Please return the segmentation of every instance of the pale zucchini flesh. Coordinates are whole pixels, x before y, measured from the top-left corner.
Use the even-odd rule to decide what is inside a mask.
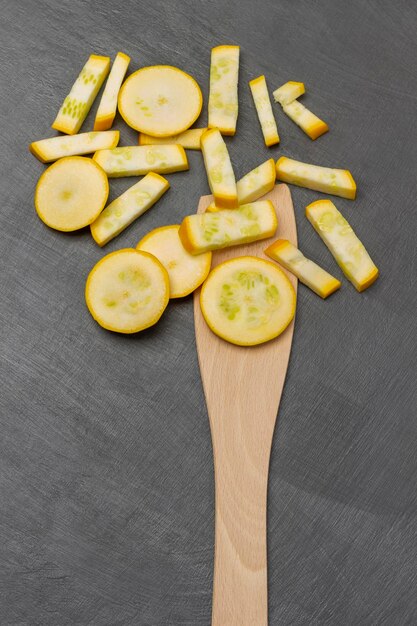
[[[276,181],[276,174],[275,163],[273,159],[269,159],[252,170],[237,182],[238,201],[239,205],[243,204],[252,203],[273,189]],[[207,207],[206,211],[219,211],[214,202]]]
[[[362,243],[358,238],[347,221],[330,200],[321,200],[312,203],[306,207],[306,216],[314,228],[333,255],[345,275],[352,283],[358,291],[363,291],[377,279],[379,272]]]
[[[139,145],[159,145],[176,144],[181,146],[186,149],[200,150],[201,148],[200,143],[201,137],[208,128],[196,128],[194,129],[189,129],[177,135],[166,137],[154,137],[143,133],[139,133]]]
[[[269,159],[249,172],[237,182],[238,198],[239,204],[244,204],[253,202],[273,189],[276,181],[276,173],[275,164],[273,159]]]
[[[268,256],[279,263],[286,269],[296,276],[301,282],[307,286],[322,298],[326,298],[341,287],[341,282],[327,272],[313,261],[305,257],[301,251],[288,240],[280,239],[269,246],[264,252]]]
[[[203,102],[201,90],[197,82],[190,75],[175,67],[161,65],[145,67],[130,75],[121,88],[119,96],[119,110],[126,123],[136,130],[152,136],[167,137],[180,133],[191,127],[200,114]]]
[[[37,141],[30,144],[29,149],[41,162],[46,163],[51,162],[63,157],[81,155],[92,153],[102,149],[112,149],[118,145],[120,133],[116,131],[88,132],[75,135],[54,137]]]
[[[64,101],[52,126],[55,129],[64,133],[72,135],[77,133],[81,127],[110,69],[110,58],[96,55],[91,55],[82,70]]]
[[[185,217],[180,227],[179,234],[184,247],[192,254],[200,254],[204,252],[255,241],[271,237],[275,232],[278,224],[274,205],[269,201],[259,201],[250,204],[242,205],[237,209],[226,209],[218,211],[192,215]]]
[[[117,108],[117,101],[119,92],[130,62],[130,57],[123,53],[118,52],[114,61],[104,89],[103,93],[96,115],[94,125],[94,130],[106,130],[112,127]]]
[[[127,248],[109,254],[102,258],[92,269],[87,279],[85,293],[86,304],[92,316],[100,326],[111,331],[129,334],[141,331],[153,325],[159,320],[169,301],[169,284],[167,272],[159,261],[153,256],[145,252]]]
[[[218,128],[221,133],[225,135],[234,135],[236,131],[236,127],[238,114],[238,85],[239,63],[239,46],[231,45],[221,45],[212,49],[211,54],[210,83],[210,88],[208,106],[208,124],[209,128]]]
[[[276,164],[277,179],[284,182],[308,188],[317,191],[350,199],[354,199],[356,195],[356,184],[349,170],[335,169],[304,163],[285,157],[281,157]]]
[[[273,93],[274,100],[282,105],[286,105],[292,102],[305,93],[305,88],[304,83],[300,82],[293,81],[289,81],[277,89]]]
[[[204,282],[210,270],[212,254],[209,252],[197,255],[192,255],[184,248],[178,233],[179,229],[179,225],[170,225],[154,229],[143,238],[137,245],[137,249],[142,250],[154,255],[160,261],[167,271],[169,276],[170,290],[170,298],[175,298],[184,297],[190,294]]]
[[[178,145],[159,145],[155,146],[133,146],[116,148],[111,150],[102,150],[98,151],[94,154],[93,158],[104,170],[109,177],[119,177],[144,175],[150,172],[153,172],[161,174],[187,170],[189,169],[187,157],[183,147]]]
[[[169,182],[160,175],[153,173],[147,175],[108,205],[91,225],[91,234],[98,245],[102,246],[118,235],[142,214],[154,205],[169,188]]]
[[[68,232],[80,229],[92,223],[98,216],[104,207],[108,197],[109,189],[107,177],[102,169],[92,160],[86,157],[72,156],[59,159],[45,170],[39,179],[35,192],[35,208],[41,220],[50,227],[56,230]]]
[[[267,147],[277,144],[280,141],[276,122],[273,113],[265,78],[263,75],[249,82],[249,84],[255,105],[258,117],[261,127],[265,143]]]
[[[283,109],[286,114],[313,140],[326,133],[329,129],[328,125],[314,114],[298,101],[294,101],[287,104],[283,105]]]
[[[271,262],[255,257],[246,256],[234,258],[218,265],[209,275],[201,290],[200,303],[203,316],[210,329],[221,338],[234,344],[248,346],[260,344],[279,336],[291,322],[295,313],[296,298],[294,289],[284,272]]]
[[[212,192],[216,206],[220,208],[233,208],[238,206],[238,199],[236,182],[229,154],[225,143],[219,130],[217,129],[210,129],[201,136],[201,147],[210,188]]]

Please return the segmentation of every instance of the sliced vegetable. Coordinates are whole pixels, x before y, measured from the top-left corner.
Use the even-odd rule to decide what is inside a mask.
[[[280,141],[276,124],[272,109],[267,87],[265,77],[263,75],[250,81],[249,84],[254,101],[265,142],[265,145],[268,147],[276,144]]]
[[[288,104],[292,102],[305,93],[305,87],[303,82],[289,81],[284,84],[273,92],[274,100],[282,105]]]
[[[118,52],[112,66],[96,115],[94,126],[94,130],[106,130],[111,128],[116,114],[118,94],[130,62],[130,57],[122,52]]]
[[[88,132],[70,136],[59,136],[33,142],[29,145],[29,149],[41,162],[46,163],[68,156],[81,155],[91,153],[103,149],[111,149],[118,145],[120,135],[119,131],[104,131],[102,132]]]
[[[136,130],[157,137],[167,137],[181,133],[190,127],[196,120],[200,114],[203,102],[201,90],[197,82],[190,75],[175,67],[163,65],[145,67],[132,74],[124,83],[119,93],[119,110],[126,123]]]
[[[226,145],[218,129],[210,129],[203,134],[201,138],[201,148],[210,188],[214,197],[216,206],[220,208],[233,208],[238,206],[237,188],[234,174],[231,162]]]
[[[136,219],[155,204],[164,193],[169,189],[170,185],[166,179],[155,173],[149,173],[142,179],[108,205],[91,225],[91,234],[98,245],[103,246],[120,233]]]
[[[210,90],[208,106],[208,124],[209,128],[218,128],[221,133],[225,135],[234,135],[236,131],[236,126],[238,114],[238,85],[239,63],[239,46],[233,45],[221,45],[212,49],[211,54],[210,83]]]
[[[52,126],[56,130],[72,135],[78,132],[88,113],[110,69],[110,58],[105,56],[91,55],[82,70],[64,101]]]
[[[359,292],[365,290],[377,279],[379,272],[363,245],[347,221],[330,200],[321,200],[312,203],[306,207],[306,216],[331,252],[344,273]]]
[[[167,271],[169,276],[170,292],[170,298],[177,298],[187,296],[203,283],[207,276],[210,270],[212,253],[209,252],[195,256],[191,255],[183,246],[178,233],[179,229],[179,225],[170,225],[154,229],[143,238],[137,245],[137,249],[151,253],[160,261]]]
[[[269,159],[248,173],[237,182],[238,198],[239,204],[245,204],[253,202],[273,189],[276,181],[276,173],[275,164],[273,159]]]
[[[183,147],[178,145],[159,145],[157,146],[135,146],[115,148],[110,150],[100,150],[95,153],[93,158],[104,170],[109,177],[119,177],[143,175],[150,172],[159,173],[170,173],[187,170],[189,169],[187,157]]]
[[[209,275],[202,288],[200,298],[201,310],[207,324],[216,335],[234,344],[245,346],[256,345],[270,340],[280,335],[294,318],[296,299],[295,292],[287,276],[273,263],[256,257],[246,256],[234,258],[218,265]]]
[[[274,188],[276,177],[275,163],[273,159],[269,159],[263,163],[240,179],[237,183],[238,201],[239,205],[253,202],[267,193]],[[214,212],[219,210],[213,201],[206,209],[209,212]]]
[[[283,111],[313,140],[314,140],[329,130],[328,125],[314,114],[298,101],[294,101],[283,106]]]
[[[93,318],[105,329],[116,332],[129,334],[141,331],[153,325],[159,320],[169,301],[169,285],[168,274],[160,262],[152,255],[145,252],[127,248],[109,254],[102,258],[92,269],[87,279],[85,292],[86,304]]]
[[[340,281],[338,280],[314,262],[304,256],[301,251],[287,240],[283,239],[278,239],[264,251],[266,255],[278,262],[286,269],[295,275],[300,281],[311,289],[322,298],[326,298],[341,287]]]
[[[356,184],[349,170],[333,169],[300,162],[286,157],[282,157],[276,162],[277,179],[292,184],[318,191],[350,199],[355,199],[356,193]]]
[[[95,220],[105,205],[109,191],[108,181],[105,172],[92,160],[86,157],[70,156],[58,160],[46,169],[40,177],[35,190],[35,208],[41,220],[50,227],[60,231],[74,231],[89,225]]]
[[[145,133],[139,133],[139,145],[158,145],[177,144],[187,149],[201,150],[200,142],[201,136],[208,128],[196,128],[187,130],[175,136],[159,138],[144,134]]]
[[[184,218],[179,230],[179,234],[184,247],[192,254],[199,254],[209,251],[268,238],[275,233],[278,222],[273,204],[269,201],[260,201],[249,204],[242,205],[236,210],[221,210],[217,212],[191,215]]]

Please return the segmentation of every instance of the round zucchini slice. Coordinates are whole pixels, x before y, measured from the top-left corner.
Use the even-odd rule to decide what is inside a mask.
[[[71,156],[59,159],[44,171],[40,177],[35,190],[35,208],[41,220],[50,227],[59,231],[75,231],[91,224],[98,216],[106,204],[109,191],[108,179],[103,169],[93,160],[85,157]]]
[[[137,245],[137,249],[151,253],[161,262],[167,271],[169,276],[170,290],[170,298],[177,298],[187,296],[203,283],[209,273],[211,264],[211,252],[204,253],[199,255],[191,255],[184,247],[181,241],[178,233],[179,229],[179,225],[168,225],[153,230],[144,237]]]
[[[210,329],[220,337],[236,345],[247,346],[257,345],[270,340],[280,335],[294,318],[296,299],[295,292],[286,275],[273,263],[256,257],[246,256],[234,258],[218,265],[209,275],[201,290],[200,301],[202,313]]]
[[[159,320],[169,301],[169,281],[167,272],[159,261],[153,255],[131,248],[127,248],[110,253],[101,259],[92,269],[87,279],[85,294],[87,306],[92,316],[103,328],[116,332],[129,334],[138,332],[155,324]]]
[[[190,75],[175,67],[163,65],[145,67],[133,73],[124,83],[120,91],[118,103],[120,113],[127,124],[136,130],[157,137],[167,137],[181,133],[187,129],[193,124],[200,114],[203,102],[202,93],[198,83]]]

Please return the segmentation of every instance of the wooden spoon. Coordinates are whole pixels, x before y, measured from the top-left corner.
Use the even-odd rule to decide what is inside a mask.
[[[208,411],[213,444],[215,476],[215,551],[212,619],[212,626],[268,626],[266,521],[267,517],[267,484],[271,444],[291,348],[294,322],[275,340],[253,347],[242,347],[230,344],[216,336],[207,326],[201,313],[198,289],[194,297],[195,330],[199,363]],[[271,239],[218,251],[213,254],[213,267],[232,257],[251,255],[266,258],[262,251],[276,238],[285,238],[297,245],[296,225],[291,197],[288,186],[280,184],[262,198],[273,201],[278,217],[278,233]],[[204,212],[212,200],[212,196],[202,196],[199,203],[198,213]],[[294,276],[287,274],[296,290],[298,282]]]

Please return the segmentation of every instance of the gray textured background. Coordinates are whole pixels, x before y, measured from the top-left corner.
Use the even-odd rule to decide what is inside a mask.
[[[120,49],[132,56],[131,70],[150,63],[176,64],[196,77],[207,96],[210,48],[221,43],[241,44],[240,109],[237,136],[228,142],[238,177],[269,156],[285,155],[320,164],[350,168],[360,189],[356,202],[336,200],[381,269],[380,281],[362,295],[344,280],[342,290],[325,302],[301,286],[292,356],[273,447],[269,495],[269,596],[271,625],[401,625],[417,623],[417,455],[416,386],[416,172],[417,9],[414,1],[240,1],[106,2],[5,0],[1,10],[1,153],[0,416],[0,625],[81,625],[198,626],[210,623],[213,552],[213,474],[210,435],[196,357],[191,298],[171,304],[156,328],[132,337],[118,336],[100,329],[86,311],[83,294],[86,274],[103,254],[86,231],[71,236],[51,231],[38,220],[33,207],[34,186],[44,168],[26,149],[30,141],[55,134],[49,127],[71,84],[90,53],[114,55]],[[264,72],[271,90],[289,79],[305,81],[308,91],[302,101],[330,124],[331,132],[313,143],[275,106],[282,142],[268,151],[264,146],[246,82]],[[190,171],[169,176],[172,188],[156,206],[105,248],[106,252],[135,244],[150,228],[179,221],[208,189],[200,154],[189,153]],[[341,272],[304,217],[304,206],[320,194],[292,187],[301,248],[340,278]],[[117,119],[123,145],[136,142],[136,134]],[[111,181],[112,198],[132,184],[132,178]],[[96,103],[82,130],[91,129]]]

